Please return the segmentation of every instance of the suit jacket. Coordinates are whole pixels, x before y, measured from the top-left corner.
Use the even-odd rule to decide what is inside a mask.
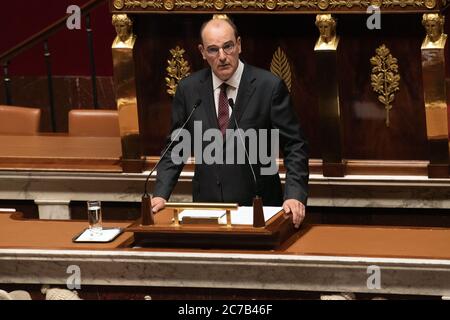
[[[245,64],[232,115],[235,116],[240,129],[279,129],[279,144],[284,156],[284,162],[287,174],[283,198],[281,182],[278,173],[270,175],[261,175],[260,168],[264,166],[259,159],[257,164],[253,166],[258,181],[256,190],[253,176],[248,163],[244,164],[198,164],[196,158],[195,173],[193,180],[193,202],[236,202],[240,205],[250,205],[256,191],[262,198],[264,205],[280,206],[285,199],[297,199],[306,205],[307,197],[308,173],[308,157],[307,144],[292,106],[288,91],[283,81],[270,72]],[[207,68],[199,71],[185,78],[179,82],[173,103],[172,118],[172,132],[178,128],[185,122],[195,103],[201,98],[201,103],[186,126],[192,137],[194,133],[194,121],[201,121],[203,131],[212,128],[218,129],[218,124],[214,101],[211,69]],[[183,165],[177,165],[172,162],[170,149],[159,164],[154,195],[168,199],[180,175]],[[234,119],[230,118],[228,129],[235,129]],[[212,142],[202,141],[202,150]],[[269,143],[267,155],[272,151]],[[258,144],[261,137],[258,133]],[[200,136],[192,139],[202,139]]]

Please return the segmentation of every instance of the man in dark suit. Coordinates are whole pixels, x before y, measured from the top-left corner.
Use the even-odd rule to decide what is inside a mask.
[[[241,39],[234,24],[227,18],[214,18],[203,25],[201,31],[202,44],[199,45],[199,51],[211,67],[199,71],[185,78],[179,82],[173,103],[172,120],[172,132],[181,127],[188,117],[195,103],[201,100],[201,104],[194,112],[186,127],[193,138],[200,141],[203,152],[208,145],[203,136],[206,130],[214,128],[221,131],[226,142],[230,140],[225,133],[225,129],[236,129],[234,116],[241,130],[255,130],[260,148],[262,143],[266,143],[269,154],[279,151],[272,140],[277,139],[283,151],[286,174],[284,197],[278,172],[264,175],[264,164],[259,157],[258,163],[252,163],[258,181],[255,185],[253,174],[248,163],[205,163],[196,157],[195,174],[193,180],[193,201],[198,202],[236,202],[240,205],[251,205],[255,192],[261,196],[264,205],[282,206],[286,213],[292,213],[294,226],[298,227],[304,219],[308,180],[308,162],[307,145],[292,106],[288,91],[283,81],[269,72],[243,63],[239,58],[241,51]],[[156,185],[152,205],[153,211],[156,212],[164,207],[179,177],[184,164],[175,164],[169,152],[162,160],[158,169]],[[194,136],[195,123],[200,124],[202,136]],[[262,137],[262,132],[269,132],[275,130],[279,135]],[[234,108],[228,104],[229,98],[236,102]],[[230,152],[227,147],[225,153]]]

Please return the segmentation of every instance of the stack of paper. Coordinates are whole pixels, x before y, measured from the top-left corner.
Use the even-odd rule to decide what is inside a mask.
[[[201,223],[226,224],[226,214],[225,210],[202,210],[199,209],[195,210],[183,210],[179,215],[179,219],[180,223]],[[253,207],[249,206],[238,207],[238,210],[231,210],[231,223],[234,225],[253,225]],[[264,212],[264,217],[266,222],[272,218],[272,217],[283,209],[280,207],[272,207],[266,206],[262,208]]]

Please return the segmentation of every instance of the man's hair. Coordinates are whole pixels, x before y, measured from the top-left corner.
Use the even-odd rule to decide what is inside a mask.
[[[112,23],[114,26],[118,23],[125,22],[126,25],[131,26],[133,25],[133,21],[125,14],[114,14],[112,17]]]
[[[444,25],[445,21],[445,17],[440,15],[441,14],[433,13],[423,14],[422,24],[425,25],[426,22],[429,21],[435,21],[439,23],[441,27]]]
[[[319,24],[319,22],[331,22],[331,24],[336,25],[336,19],[330,14],[319,14],[315,16],[317,17],[316,18],[315,25],[318,26]]]
[[[212,19],[209,20],[204,22],[201,27],[200,30],[200,41],[203,42],[203,38],[202,37],[203,31],[208,23],[215,20],[222,20],[228,23],[232,28],[233,29],[235,38],[237,39],[239,36],[238,30],[236,26],[232,20],[225,14],[215,14]]]

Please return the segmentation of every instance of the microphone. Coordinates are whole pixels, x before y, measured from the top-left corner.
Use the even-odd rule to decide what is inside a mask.
[[[189,121],[197,107],[202,103],[202,99],[197,99],[193,106],[193,108],[188,117],[181,127],[178,130],[176,135],[170,142],[164,150],[160,158],[147,176],[144,187],[144,193],[142,197],[141,210],[141,219],[142,217],[141,225],[154,225],[154,220],[151,202],[152,196],[148,192],[148,182],[152,174],[156,169],[161,161],[163,159],[170,148],[177,139],[182,131]]]
[[[254,179],[255,196],[253,199],[253,227],[265,227],[265,220],[263,210],[263,206],[262,199],[259,195],[259,191],[258,182],[252,165],[249,158],[248,152],[246,148],[245,143],[241,134],[241,132],[236,119],[234,106],[235,106],[234,102],[231,97],[228,101],[229,105],[232,110],[232,116],[240,138],[248,162]]]

